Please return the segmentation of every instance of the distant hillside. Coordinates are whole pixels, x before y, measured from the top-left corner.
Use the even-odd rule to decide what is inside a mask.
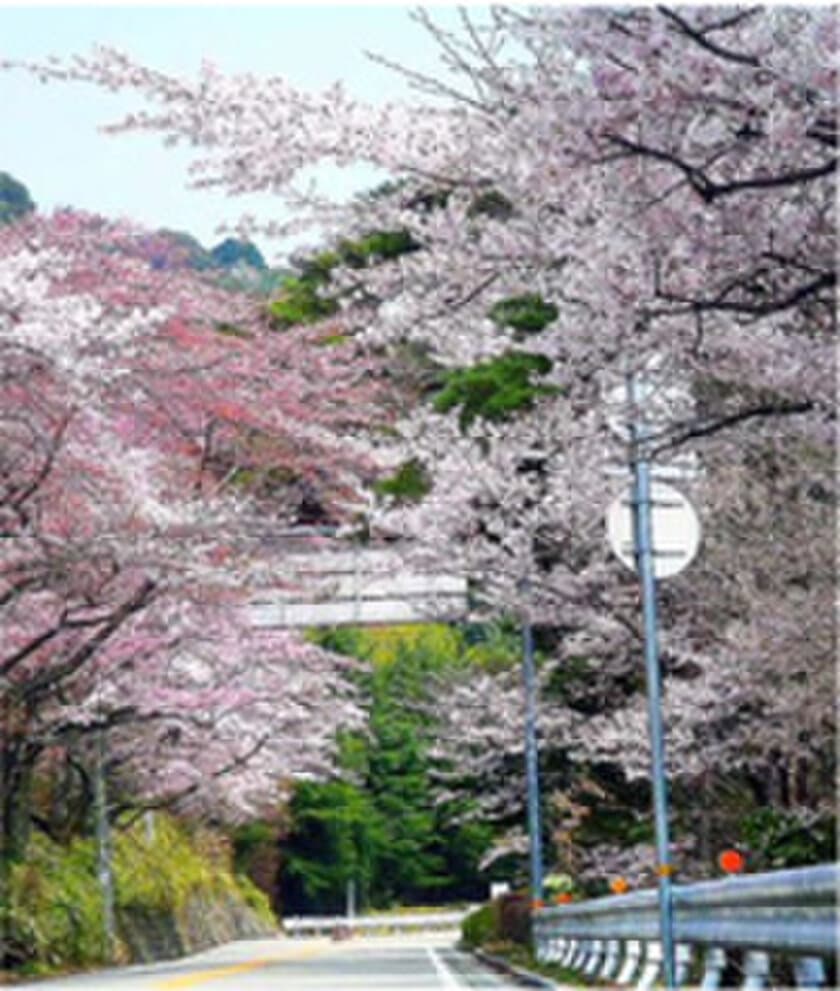
[[[257,247],[249,242],[232,238],[227,238],[211,249],[210,254],[216,265],[229,269],[241,264],[260,270],[267,270],[267,266],[263,256]]]
[[[35,210],[36,206],[26,186],[6,172],[0,172],[0,224],[8,223]]]
[[[185,267],[218,275],[219,281],[230,288],[269,293],[291,274],[288,270],[270,270],[259,248],[247,240],[229,237],[207,250],[197,238],[187,232],[162,228],[138,237],[138,254],[156,269],[176,269]],[[27,187],[9,173],[0,172],[0,224],[11,222],[37,209]]]
[[[273,270],[268,267],[262,254],[253,243],[241,239],[227,238],[208,250],[193,236],[187,232],[161,229],[143,237],[141,241],[142,253],[153,267],[173,269],[186,267],[216,275],[221,283],[229,288],[271,293],[291,272],[285,270]]]
[[[197,270],[220,269],[232,270],[243,265],[259,271],[267,271],[267,265],[259,249],[250,242],[233,238],[228,238],[208,250],[193,236],[187,232],[159,229],[144,239],[148,260],[155,268],[162,268],[186,266]]]

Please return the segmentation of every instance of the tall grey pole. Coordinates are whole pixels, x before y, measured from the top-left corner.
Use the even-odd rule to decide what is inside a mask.
[[[533,632],[530,620],[526,617],[523,626],[523,674],[525,694],[525,742],[528,824],[530,859],[531,897],[535,900],[541,899],[543,888],[540,807],[536,714],[536,681],[534,657]]]
[[[97,872],[102,900],[104,933],[107,961],[113,962],[116,939],[114,886],[112,860],[112,842],[108,812],[106,776],[106,735],[104,729],[97,733],[94,774],[94,808],[96,824],[97,852]]]
[[[637,408],[634,377],[628,375],[627,392],[631,408],[630,436],[634,483],[633,514],[635,552],[642,591],[649,729],[651,743],[656,845],[658,863],[660,926],[665,982],[669,990],[676,988],[673,934],[673,914],[671,876],[673,871],[670,856],[667,782],[666,778],[662,705],[661,673],[658,652],[658,625],[651,509],[652,503],[650,465],[644,445],[647,426],[636,420]]]

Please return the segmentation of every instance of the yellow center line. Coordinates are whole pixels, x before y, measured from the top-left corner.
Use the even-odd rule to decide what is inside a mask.
[[[267,958],[262,958],[238,964],[195,972],[166,980],[154,985],[155,991],[178,991],[182,989],[195,987],[211,981],[225,978],[257,970],[287,961],[296,961],[309,958],[325,951],[325,947],[314,947],[284,955]]]

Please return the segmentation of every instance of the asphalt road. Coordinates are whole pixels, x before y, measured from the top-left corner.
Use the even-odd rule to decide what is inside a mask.
[[[339,943],[321,939],[247,941],[231,944],[185,959],[30,984],[39,991],[180,991],[185,988],[212,991],[435,991],[477,988],[501,990],[515,988],[509,981],[479,965],[473,958],[454,949],[454,936],[431,934],[405,937],[360,938]]]

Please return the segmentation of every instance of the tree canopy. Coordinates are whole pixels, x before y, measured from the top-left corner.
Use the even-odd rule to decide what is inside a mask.
[[[661,472],[678,453],[691,452],[699,471],[683,481],[705,519],[704,549],[691,570],[661,590],[669,761],[683,821],[681,856],[702,871],[702,838],[720,829],[695,799],[734,791],[804,824],[833,812],[835,632],[833,628],[836,388],[836,16],[829,8],[560,8],[495,8],[480,22],[464,11],[462,33],[448,33],[422,8],[414,17],[437,40],[454,75],[444,82],[396,65],[429,101],[365,105],[341,86],[313,95],[278,78],[228,77],[207,65],[196,80],[176,79],[111,50],[29,68],[40,76],[138,92],[153,109],[115,124],[113,131],[149,130],[196,148],[198,184],[238,192],[273,190],[294,212],[294,225],[325,223],[336,235],[267,306],[274,334],[210,299],[218,324],[261,335],[216,334],[210,354],[229,348],[237,374],[173,378],[177,425],[150,415],[137,422],[163,445],[163,479],[183,493],[183,473],[166,474],[171,455],[192,466],[199,493],[211,492],[230,468],[267,468],[259,438],[269,434],[284,468],[316,488],[337,517],[363,489],[368,535],[403,546],[405,557],[468,575],[476,612],[531,620],[544,632],[544,737],[548,739],[562,851],[595,805],[632,821],[630,790],[648,774],[637,588],[604,547],[602,513],[619,491],[626,450],[610,424],[640,412],[615,397],[629,372],[645,380],[654,428],[647,451]],[[158,326],[145,310],[111,324],[119,293],[91,299],[56,265],[60,243],[46,260],[6,248],[4,329],[16,341],[27,327],[61,373],[69,326],[74,336],[73,358],[102,364],[102,353]],[[453,778],[447,800],[481,789],[481,814],[505,822],[518,814],[524,790],[517,776],[521,709],[511,671],[485,672],[440,698],[436,719],[458,723],[457,749],[442,730],[439,759],[463,762],[462,788]],[[330,204],[299,186],[309,167],[360,162],[375,166],[393,180],[350,204]],[[195,342],[192,286],[163,300],[178,316],[146,361],[142,389],[153,392],[170,356]],[[630,852],[613,847],[601,828],[602,855],[579,865],[584,872],[645,863],[644,829]],[[384,408],[359,386],[371,362],[375,381],[423,381]],[[370,761],[369,774],[405,760],[405,808],[413,807],[411,741]],[[49,467],[62,416],[38,408],[50,426],[37,429]],[[363,817],[357,794],[337,789],[351,823]],[[296,348],[308,336],[343,344],[306,351],[306,371]],[[436,877],[438,861],[417,859],[418,878]],[[332,837],[338,827],[313,798],[312,809]],[[410,853],[415,837],[392,834],[388,842]],[[319,392],[328,370],[342,385]],[[403,718],[389,711],[381,738]]]

